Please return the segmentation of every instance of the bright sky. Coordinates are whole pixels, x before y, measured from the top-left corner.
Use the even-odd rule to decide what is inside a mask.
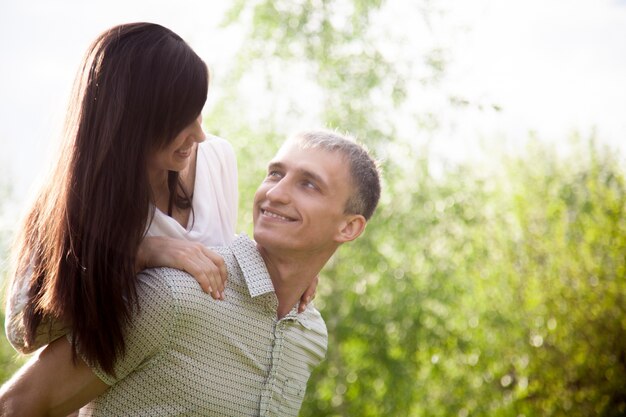
[[[520,139],[532,129],[541,138],[559,141],[575,130],[587,136],[595,128],[599,139],[619,147],[626,153],[626,1],[608,0],[505,0],[477,1],[483,4],[467,14],[471,30],[455,47],[457,63],[449,77],[454,86],[470,97],[502,105],[503,111],[495,117],[485,117],[480,122],[482,131],[501,132],[513,139]]]
[[[458,145],[478,136],[502,134],[510,140],[522,140],[533,130],[542,138],[560,140],[576,129],[587,135],[596,126],[599,138],[626,151],[626,0],[467,0],[463,1],[441,0],[440,4],[447,13],[441,20],[445,26],[433,25],[434,40],[450,48],[452,61],[447,69],[445,89],[486,105],[496,104],[502,107],[502,112],[467,110],[456,118],[456,127],[442,145],[441,152],[458,152]],[[44,174],[51,152],[50,144],[60,129],[71,84],[82,55],[89,44],[101,31],[115,24],[133,21],[153,21],[169,27],[186,39],[210,66],[218,89],[221,72],[227,70],[227,63],[236,48],[231,42],[237,34],[216,29],[227,1],[100,0],[85,1],[73,0],[1,0],[0,6],[0,175],[13,177],[16,204],[21,205],[36,178]],[[388,0],[401,10],[411,0]],[[442,27],[456,28],[447,33]]]

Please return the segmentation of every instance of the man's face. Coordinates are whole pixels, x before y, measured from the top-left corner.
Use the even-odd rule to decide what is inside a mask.
[[[268,166],[267,176],[256,191],[253,210],[254,228],[254,239],[266,249],[292,250],[312,252],[336,248],[340,231],[345,224],[347,217],[343,212],[352,190],[347,164],[340,154],[318,149],[302,149],[297,141],[289,140],[278,152]]]

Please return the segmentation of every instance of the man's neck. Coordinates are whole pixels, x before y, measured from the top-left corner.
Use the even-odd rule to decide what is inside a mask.
[[[271,252],[260,246],[258,246],[259,251],[265,263],[271,278],[278,301],[277,317],[280,319],[288,314],[302,296],[305,291],[311,284],[322,268],[331,256],[330,254],[307,254],[307,256],[295,256],[291,253],[282,255]]]

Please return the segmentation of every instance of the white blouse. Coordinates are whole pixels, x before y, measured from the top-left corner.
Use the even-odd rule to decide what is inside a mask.
[[[233,241],[235,234],[238,200],[236,159],[231,145],[225,140],[215,136],[207,135],[207,139],[198,145],[195,182],[192,203],[193,211],[186,228],[172,218],[155,207],[154,216],[146,236],[168,236],[202,243],[206,246],[224,246]]]

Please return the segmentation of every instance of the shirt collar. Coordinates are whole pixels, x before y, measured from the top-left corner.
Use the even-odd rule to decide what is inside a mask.
[[[275,292],[269,273],[266,267],[265,263],[258,250],[255,242],[249,238],[246,234],[242,233],[229,245],[240,267],[249,290],[251,297],[256,297],[271,292]]]

